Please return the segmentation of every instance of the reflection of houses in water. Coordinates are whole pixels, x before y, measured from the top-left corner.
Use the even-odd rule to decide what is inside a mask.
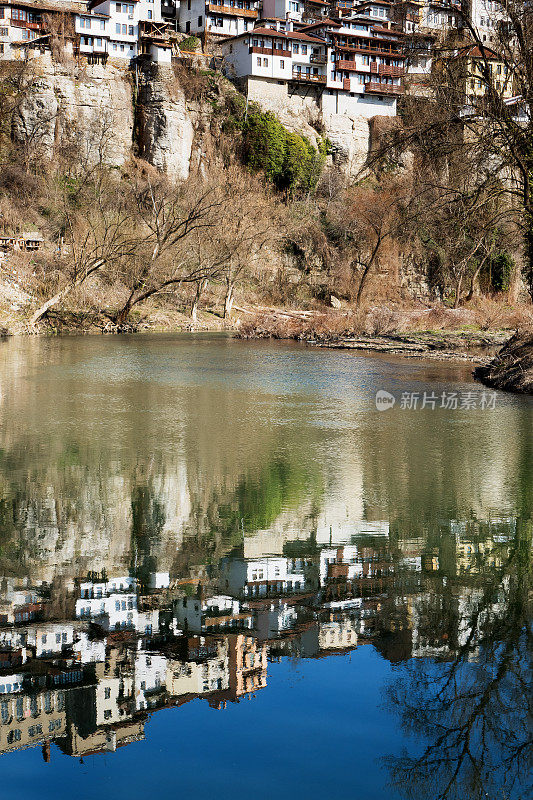
[[[254,598],[303,592],[313,590],[315,582],[310,578],[309,571],[313,564],[313,560],[309,558],[289,558],[278,556],[272,556],[259,559],[225,558],[221,561],[220,574],[221,572],[220,584],[222,589],[237,597],[246,598]]]
[[[318,622],[307,630],[301,635],[301,656],[305,658],[318,657],[323,657],[328,655],[345,653],[357,647],[358,641],[356,626],[350,615],[330,615],[329,619]]]
[[[44,757],[48,760],[52,741],[65,753],[78,756],[107,752],[143,739],[147,714],[203,698],[216,710],[267,687],[267,662],[285,657],[317,658],[351,653],[356,647],[371,641],[384,657],[394,662],[413,657],[440,659],[454,658],[464,649],[467,659],[477,658],[473,625],[488,625],[506,614],[506,583],[501,583],[501,595],[484,604],[483,575],[505,557],[510,539],[499,523],[492,533],[469,524],[428,541],[421,538],[369,539],[321,548],[300,540],[292,551],[309,553],[300,557],[224,558],[219,569],[206,570],[206,579],[192,597],[186,576],[155,575],[144,596],[133,577],[76,581],[75,621],[26,621],[25,625],[13,623],[0,628],[0,753],[42,744]],[[477,550],[478,571],[464,571],[461,566],[469,541],[485,544]],[[14,582],[4,585],[4,597],[29,588]],[[31,589],[33,602],[45,601],[48,587]]]
[[[279,638],[286,632],[292,630],[298,625],[301,614],[301,607],[279,600],[273,601],[264,601],[258,606],[254,606],[255,609],[256,621],[255,625],[258,637],[262,641]]]
[[[198,597],[184,597],[174,603],[173,617],[176,621],[176,626],[182,628],[186,632],[203,633],[213,633],[228,630],[244,628],[248,629],[253,627],[254,618],[250,611],[242,611],[240,601],[226,595],[216,595],[204,600]]]
[[[230,634],[228,638],[229,652],[229,699],[235,700],[266,687],[267,677],[267,643],[260,643],[255,637],[244,634]]]
[[[0,625],[25,623],[39,619],[42,615],[45,605],[42,589],[28,586],[13,578],[5,577],[0,580]]]
[[[393,582],[396,568],[390,551],[383,546],[379,547],[372,545],[353,545],[324,549],[320,555],[320,575],[323,594],[323,600],[328,601],[378,595],[390,588]]]
[[[52,688],[44,691],[33,692],[21,690],[0,697],[0,753],[5,753],[27,747],[32,747],[43,744],[64,736],[66,732],[65,690]]]
[[[76,601],[75,613],[77,618],[91,620],[97,623],[105,630],[131,629],[149,634],[158,630],[159,624],[159,613],[157,609],[145,611],[140,610],[138,604],[136,579],[128,576],[123,576],[109,581],[82,581],[79,586],[79,597]]]
[[[184,637],[179,640],[180,644],[178,653],[180,657],[169,655],[167,663],[166,689],[171,698],[191,698],[229,689],[229,644],[227,638],[198,637]]]

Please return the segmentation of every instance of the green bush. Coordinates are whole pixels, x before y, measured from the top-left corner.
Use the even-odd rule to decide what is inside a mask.
[[[278,189],[290,192],[312,190],[316,185],[321,173],[327,153],[327,142],[322,142],[318,151],[304,136],[289,132],[272,113],[255,110],[249,115],[243,125],[244,139],[244,153],[245,163],[254,171],[262,170]]]
[[[194,51],[198,48],[200,44],[200,40],[195,36],[190,36],[179,43],[180,50],[187,51],[191,52]]]

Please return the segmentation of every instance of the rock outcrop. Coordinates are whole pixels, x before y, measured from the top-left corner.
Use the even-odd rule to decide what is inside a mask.
[[[91,164],[103,158],[107,163],[120,166],[131,157],[134,120],[131,77],[128,70],[114,65],[81,65],[72,57],[67,56],[60,62],[53,60],[49,51],[30,61],[30,87],[14,118],[12,131],[15,141],[30,153],[52,160],[60,151],[75,146],[79,156]]]
[[[490,387],[501,390],[520,393],[533,394],[533,333],[522,334],[517,333],[507,342],[499,353],[488,365],[479,367],[473,372],[476,378]]]
[[[139,155],[157,168],[174,178],[183,179],[188,178],[195,132],[192,116],[188,107],[185,96],[169,67],[158,67],[150,63],[141,74],[138,98],[138,133]]]
[[[188,98],[173,67],[148,62],[133,69],[111,60],[105,65],[82,62],[66,51],[58,61],[48,52],[36,52],[28,65],[28,92],[17,110],[12,125],[13,137],[31,159],[54,158],[75,148],[77,158],[89,164],[101,161],[120,167],[134,155],[138,155],[172,178],[186,179],[193,165],[205,168],[204,161],[215,157],[212,133],[216,123],[209,101]],[[266,110],[272,110],[289,130],[306,136],[316,148],[321,137],[328,137],[334,164],[348,176],[354,177],[361,170],[381,128],[391,126],[391,118],[371,118],[335,112],[340,109],[321,110],[315,96],[288,94],[285,86],[249,80],[247,86],[248,96]],[[236,91],[228,84],[224,91]]]

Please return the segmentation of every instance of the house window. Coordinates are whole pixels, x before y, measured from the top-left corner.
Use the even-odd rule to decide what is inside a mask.
[[[111,694],[111,690],[110,687],[105,687],[104,692],[104,698],[106,699],[110,699]]]
[[[118,23],[116,23],[116,33],[120,34],[121,32],[121,25]]]
[[[133,26],[128,26],[128,34],[129,36],[133,36],[134,34],[134,30]]]
[[[303,55],[307,54],[307,45],[302,45],[301,51]]]
[[[148,20],[151,20],[153,16],[152,10],[148,10],[147,12]]]
[[[105,30],[105,20],[100,20],[100,30],[103,31]]]
[[[280,68],[283,69],[284,69],[284,60],[280,60]]]
[[[203,23],[203,18],[204,17],[200,16],[198,18],[198,27],[201,27]]]
[[[299,53],[299,45],[297,44],[293,44],[293,53]]]
[[[121,13],[122,10],[121,3],[116,3],[116,11],[117,13]]]
[[[261,58],[259,57],[257,57],[257,66],[260,67],[261,65]]]
[[[127,30],[128,26],[125,24],[123,24],[122,27],[122,33],[123,35],[127,35]]]
[[[116,51],[117,51],[117,44],[115,43],[113,43],[113,50]]]
[[[112,714],[111,710],[105,710],[104,713],[104,719],[110,719]]]

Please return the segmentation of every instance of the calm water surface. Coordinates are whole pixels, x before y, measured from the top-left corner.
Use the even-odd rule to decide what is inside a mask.
[[[362,356],[275,343],[246,343],[219,336],[138,335],[133,337],[9,340],[0,351],[0,798],[151,798],[158,796],[230,799],[243,793],[256,798],[525,798],[531,796],[531,641],[533,469],[533,401],[488,391],[472,381],[468,366]],[[374,398],[380,389],[395,397],[394,407],[378,412]]]

